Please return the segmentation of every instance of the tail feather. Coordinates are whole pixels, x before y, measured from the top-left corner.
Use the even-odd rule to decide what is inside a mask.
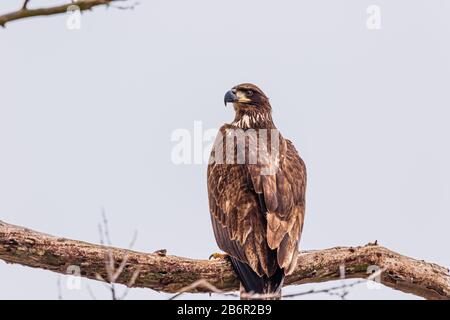
[[[249,265],[235,258],[230,256],[230,260],[232,265],[240,280],[243,287],[247,293],[262,294],[279,294],[281,297],[281,289],[283,285],[285,275],[283,269],[277,268],[276,272],[270,277],[264,276],[260,277],[257,273],[253,271]]]

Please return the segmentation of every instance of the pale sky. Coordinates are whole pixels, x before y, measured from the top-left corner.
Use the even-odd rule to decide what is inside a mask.
[[[307,212],[300,248],[304,250],[365,244],[377,240],[382,245],[408,256],[450,266],[450,255],[447,249],[450,205],[449,96],[450,46],[448,42],[450,27],[450,2],[444,0],[422,1],[367,1],[363,0],[267,1],[150,0],[141,2],[134,10],[98,9],[82,15],[80,30],[69,30],[66,25],[67,15],[16,21],[0,32],[0,93],[0,220],[51,234],[98,243],[102,207],[106,209],[114,245],[126,247],[137,229],[138,235],[134,250],[150,252],[164,248],[174,255],[205,259],[218,250],[214,239],[208,210],[205,164],[176,165],[171,161],[172,133],[180,128],[193,132],[195,121],[200,121],[205,131],[233,120],[233,109],[222,106],[224,93],[237,83],[252,82],[260,86],[271,99],[275,123],[284,136],[293,141],[306,163],[308,170]],[[54,299],[58,297],[56,274],[0,262],[0,299]],[[83,279],[80,290],[70,290],[64,276],[61,280],[63,299],[90,299],[88,285],[97,298],[109,298],[109,293],[102,283]],[[413,299],[417,297],[385,288],[371,290],[364,285],[351,290],[349,299]],[[368,30],[366,9],[375,4],[381,9],[381,30]],[[133,289],[127,298],[146,299],[165,299],[169,296],[146,289]],[[329,284],[288,287],[285,292],[295,292],[335,285]],[[20,7],[19,1],[9,0],[0,3],[0,12]],[[326,294],[301,298],[336,299]],[[185,295],[190,299],[210,298],[206,295]],[[32,5],[50,2],[31,0]]]

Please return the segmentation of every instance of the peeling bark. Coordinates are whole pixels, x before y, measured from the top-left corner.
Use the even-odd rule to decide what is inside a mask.
[[[187,287],[196,281],[203,279],[221,291],[233,291],[239,289],[239,282],[228,261],[224,259],[212,260],[198,260],[166,255],[165,250],[152,253],[142,253],[129,250],[104,246],[48,235],[0,221],[0,259],[8,263],[14,263],[31,267],[45,269],[66,275],[69,266],[79,266],[82,277],[98,280],[100,275],[102,279],[108,279],[105,263],[111,253],[118,267],[125,258],[127,262],[116,282],[128,286],[136,270],[141,270],[132,286],[150,288],[159,292],[175,293]],[[340,279],[340,267],[345,266],[345,278],[367,278],[369,266],[376,266],[383,270],[381,277],[381,283],[394,289],[429,299],[450,299],[450,274],[448,269],[432,263],[418,260],[401,255],[376,244],[371,244],[360,247],[339,247],[321,250],[300,252],[298,264],[293,274],[287,277],[284,285],[296,285],[323,282]],[[191,292],[206,292],[205,287],[192,288]]]

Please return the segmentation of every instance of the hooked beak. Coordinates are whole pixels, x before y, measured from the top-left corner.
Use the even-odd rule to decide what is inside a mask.
[[[238,99],[234,91],[235,90],[229,90],[225,95],[224,99],[224,103],[226,107],[227,103],[233,103],[237,101]]]

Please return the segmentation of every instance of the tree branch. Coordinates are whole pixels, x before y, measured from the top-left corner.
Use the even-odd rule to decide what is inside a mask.
[[[125,1],[128,0],[80,0],[61,5],[50,7],[41,8],[33,9],[28,9],[28,4],[29,0],[25,0],[23,4],[22,9],[2,15],[0,15],[0,26],[5,27],[6,23],[16,20],[33,17],[40,16],[45,16],[66,13],[69,7],[76,5],[79,9],[81,11],[89,10],[97,6],[107,6],[114,2]]]
[[[81,276],[95,280],[108,278],[104,260],[111,253],[118,268],[125,259],[123,270],[115,282],[129,286],[150,288],[157,291],[172,293],[178,292],[202,279],[222,291],[238,290],[239,283],[228,261],[223,259],[211,260],[196,260],[174,256],[167,256],[163,250],[150,254],[82,242],[48,235],[0,221],[0,259],[10,263],[15,263],[31,267],[44,269],[59,273],[66,274],[68,267],[74,265],[80,267]],[[367,278],[369,266],[377,266],[385,271],[381,274],[381,283],[394,289],[413,294],[429,299],[450,299],[450,274],[448,269],[435,264],[417,260],[399,254],[375,244],[359,247],[338,247],[324,250],[301,252],[296,270],[285,281],[285,285],[294,285],[339,280],[344,269],[346,278]],[[189,292],[211,292],[204,286],[192,288]],[[140,274],[135,277],[138,269]]]

